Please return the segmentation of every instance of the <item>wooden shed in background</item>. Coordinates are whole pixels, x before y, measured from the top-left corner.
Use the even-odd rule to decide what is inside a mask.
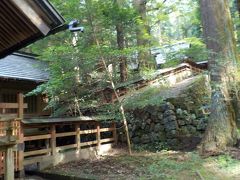
[[[16,118],[17,114],[16,105],[13,104],[18,102],[18,93],[25,94],[31,91],[35,88],[42,83],[47,81],[49,76],[47,70],[46,72],[47,67],[48,67],[46,63],[38,60],[32,55],[20,53],[15,53],[0,60],[0,117],[11,117]],[[24,103],[26,103],[24,111],[24,118],[50,115],[50,111],[44,111],[45,105],[46,107],[46,102],[43,101],[45,97],[41,95],[36,96],[28,96],[24,98]],[[8,105],[5,104],[8,103]]]

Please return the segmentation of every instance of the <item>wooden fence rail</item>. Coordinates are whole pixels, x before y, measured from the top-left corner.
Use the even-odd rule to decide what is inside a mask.
[[[25,152],[24,153],[24,157],[37,156],[41,156],[45,154],[49,154],[53,155],[61,151],[67,150],[70,149],[78,149],[78,150],[85,147],[86,146],[90,146],[95,145],[99,147],[104,143],[108,143],[112,142],[115,143],[117,142],[116,133],[116,128],[115,123],[111,123],[111,127],[107,128],[100,128],[100,124],[97,122],[95,122],[95,128],[93,129],[81,130],[80,127],[81,123],[77,123],[71,124],[75,126],[75,131],[67,132],[60,132],[56,133],[56,127],[59,125],[53,124],[52,123],[51,128],[49,128],[49,131],[44,134],[38,135],[24,136],[24,142],[28,141],[29,142],[37,140],[43,140],[45,141],[47,145],[43,148],[37,150],[33,150]],[[58,146],[56,145],[57,138],[63,138],[68,137],[71,136],[75,136],[75,142],[70,144]],[[95,134],[95,140],[85,141],[86,142],[81,142],[81,135],[88,135],[90,134]],[[112,132],[112,137],[103,139],[100,134],[105,132]],[[29,129],[32,126],[28,126]],[[41,128],[45,128],[42,125]],[[45,126],[48,127],[50,126]],[[27,164],[29,163],[24,163]]]
[[[116,126],[114,122],[109,124],[110,127],[102,127],[98,121],[82,122],[78,121],[72,122],[51,123],[39,124],[24,124],[19,120],[15,120],[17,121],[12,121],[12,126],[15,127],[13,132],[17,137],[17,142],[18,144],[14,152],[15,167],[15,171],[22,171],[25,165],[31,164],[39,162],[43,159],[49,158],[49,156],[54,156],[67,150],[80,150],[84,148],[88,148],[90,146],[95,146],[99,149],[102,144],[115,143],[117,142],[117,137]],[[57,138],[67,138],[72,136],[73,142],[66,144],[57,145]],[[0,120],[0,137],[4,137],[6,134],[6,122]],[[0,152],[0,178],[4,171],[4,152]],[[63,132],[58,132],[60,126],[67,126],[68,124],[74,129],[67,133],[64,128]],[[33,149],[27,148],[27,144],[35,143],[40,142],[44,144],[39,147],[34,147]],[[81,125],[85,125],[89,123],[91,125],[91,129],[81,129]],[[81,138],[81,136],[85,136],[87,135],[91,135],[92,139],[88,140]],[[110,132],[109,136],[105,139],[101,134],[106,132]],[[31,130],[31,133],[25,133],[29,130]],[[44,131],[41,130],[44,129]]]

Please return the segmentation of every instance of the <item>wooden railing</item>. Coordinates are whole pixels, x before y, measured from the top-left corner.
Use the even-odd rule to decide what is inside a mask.
[[[37,124],[24,124],[18,119],[10,122],[14,128],[13,134],[17,136],[17,142],[18,144],[14,151],[14,161],[15,171],[22,171],[25,165],[36,163],[49,158],[49,156],[54,156],[59,153],[64,153],[64,151],[72,149],[73,150],[79,150],[94,146],[100,148],[102,144],[117,143],[117,139],[116,124],[113,122],[108,124],[109,127],[101,127],[101,125],[98,121],[94,121],[84,122],[84,121],[53,123]],[[68,144],[57,144],[57,138],[65,138],[73,136],[75,141]],[[0,119],[0,137],[6,137],[6,128],[7,122]],[[0,178],[4,173],[4,152],[0,152]],[[41,142],[45,141],[45,145],[40,147],[34,147],[34,149],[27,148],[27,144],[36,143],[36,141]],[[73,128],[69,133],[63,127],[63,132],[60,132],[59,127],[69,125]],[[93,139],[85,140],[80,136],[89,135],[91,134],[94,138]],[[111,132],[109,137],[103,138],[102,134],[107,132]],[[86,129],[86,125],[91,127],[90,129]],[[22,133],[24,132],[31,131],[30,133]],[[82,124],[85,127],[81,129]]]
[[[94,124],[95,128],[91,129],[83,130],[80,129],[81,125],[85,123],[83,122],[76,122],[78,123],[73,123],[70,125],[74,126],[74,131],[66,132],[57,132],[57,130],[58,126],[62,126],[62,124],[46,124],[45,126],[41,125],[37,126],[28,126],[30,125],[24,126],[24,130],[35,128],[47,129],[48,130],[44,133],[40,133],[32,135],[24,136],[22,141],[30,143],[37,140],[45,141],[45,146],[37,149],[25,151],[24,154],[24,165],[35,163],[40,161],[39,157],[43,158],[43,156],[48,155],[53,156],[58,153],[71,149],[79,150],[91,146],[95,146],[100,149],[101,144],[106,143],[116,143],[117,139],[115,123],[111,123],[111,127],[106,128],[102,128],[100,127],[100,123],[96,122],[91,122],[91,124]],[[58,138],[62,138],[71,137],[75,137],[75,138],[74,142],[64,145],[57,145],[57,142],[56,144]],[[81,136],[84,135],[89,135],[92,134],[95,136],[94,140],[84,141],[81,140]],[[101,133],[105,133],[103,132],[112,132],[112,136],[109,138],[102,138]],[[48,158],[50,157],[45,157]]]
[[[17,118],[21,118],[23,117],[24,109],[29,107],[28,106],[25,102],[24,104],[24,97],[22,93],[18,93],[17,96],[17,102],[15,103],[6,103],[0,102],[0,111],[1,117],[5,117],[10,118],[8,117]],[[11,113],[7,112],[12,109],[16,109],[17,111],[17,113]]]
[[[5,171],[5,157],[6,151],[9,146],[13,146],[19,142],[18,137],[20,137],[20,119],[10,120],[6,120],[0,119],[0,177]],[[14,159],[14,165],[15,171],[18,171],[24,168],[21,165],[20,158],[19,154],[20,156],[19,152],[15,150],[13,153]]]
[[[132,85],[132,89],[137,90],[141,89],[150,85],[161,82],[162,81],[168,81],[168,78],[183,74],[184,72],[188,72],[192,74],[196,73],[194,74],[202,73],[204,70],[194,67],[189,64],[185,63],[186,64],[181,64],[183,65],[173,69],[171,69],[165,72],[161,73],[151,80],[141,80],[133,84]],[[126,86],[125,88],[119,89],[121,88],[117,89],[118,94],[120,98],[123,98],[129,91]],[[114,91],[108,91],[108,95],[109,93],[111,97],[110,99],[112,100],[105,100],[105,102],[114,102],[118,100],[113,92]],[[180,78],[180,80],[183,80],[185,78]],[[182,75],[183,77],[185,76],[183,75]],[[177,76],[176,79],[177,81]]]

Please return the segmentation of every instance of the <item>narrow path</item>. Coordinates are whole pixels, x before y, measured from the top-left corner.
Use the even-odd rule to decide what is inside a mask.
[[[195,82],[195,80],[199,77],[197,76],[193,76],[195,77],[191,77],[175,84],[174,85],[162,90],[159,95],[165,99],[177,97],[178,96],[193,83]]]

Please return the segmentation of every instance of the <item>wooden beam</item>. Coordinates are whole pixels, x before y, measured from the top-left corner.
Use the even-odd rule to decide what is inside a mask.
[[[101,143],[101,137],[100,124],[98,121],[96,124],[97,128],[96,126],[97,130],[97,134],[96,135],[97,145],[98,149],[100,149]]]
[[[61,137],[74,136],[76,135],[76,132],[67,132],[63,133],[58,133],[57,132],[56,137]]]
[[[24,108],[24,97],[22,93],[18,93],[17,99],[18,101],[18,116],[19,118],[23,118]]]
[[[24,159],[24,134],[23,125],[20,121],[19,134],[19,147],[23,147],[19,149],[17,153],[18,153],[19,169],[21,175],[24,176],[24,167],[23,163]]]
[[[55,125],[51,125],[51,130],[50,128],[51,132],[51,136],[50,143],[51,149],[51,153],[54,157],[56,154],[56,126]]]
[[[28,136],[24,137],[24,141],[40,140],[45,139],[50,139],[51,138],[51,134],[45,134],[47,135],[42,135],[32,136]]]
[[[76,124],[75,126],[76,134],[76,139],[75,139],[77,146],[78,151],[81,147],[80,142],[81,144],[81,139],[80,135],[81,137],[80,132],[80,124]]]
[[[97,141],[91,141],[87,142],[83,142],[81,143],[81,147],[86,146],[94,145],[98,143]]]
[[[26,15],[25,16],[29,18],[34,25],[43,33],[41,34],[47,35],[49,33],[50,29],[46,23],[42,18],[32,7],[27,1],[11,0],[22,12],[22,13]]]
[[[91,129],[93,130],[82,130],[81,129],[80,134],[92,134],[97,133],[97,130],[95,129]]]
[[[28,156],[37,155],[45,154],[51,152],[51,149],[40,149],[42,150],[37,150],[26,152],[24,152],[24,157]]]
[[[57,152],[65,150],[72,149],[77,147],[77,144],[69,144],[71,145],[67,145],[56,147],[56,150]]]
[[[114,131],[114,128],[112,127],[108,128],[102,128],[101,127],[100,132],[105,132]]]
[[[19,108],[19,104],[17,103],[0,103],[0,108],[3,109],[18,109]],[[24,103],[23,106],[24,109],[28,108],[28,104],[26,103]]]
[[[117,135],[116,122],[113,122],[112,124],[113,132],[114,144],[116,145],[118,140]]]
[[[14,180],[14,160],[13,149],[14,148],[11,147],[7,148],[7,149],[5,153],[5,169],[4,167],[5,171],[4,178],[6,180]]]
[[[111,142],[114,141],[114,138],[108,138],[104,139],[101,139],[101,143]]]

